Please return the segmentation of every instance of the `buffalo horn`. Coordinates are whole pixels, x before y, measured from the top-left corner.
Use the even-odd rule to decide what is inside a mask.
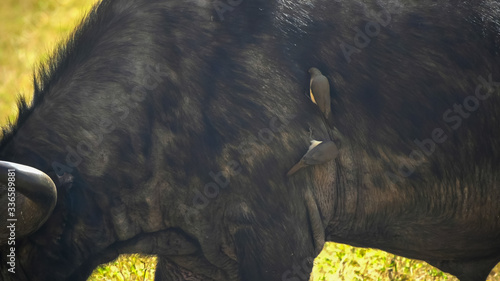
[[[57,191],[54,183],[49,176],[41,171],[29,166],[4,161],[0,161],[0,227],[0,246],[8,243],[9,237],[17,239],[32,233],[41,227],[52,213],[57,201]],[[9,178],[9,172],[15,171],[13,173]],[[12,197],[15,192],[15,202]]]

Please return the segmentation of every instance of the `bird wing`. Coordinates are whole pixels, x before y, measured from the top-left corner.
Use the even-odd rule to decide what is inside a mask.
[[[302,159],[307,165],[316,165],[320,164],[325,163],[334,159],[337,157],[339,152],[337,146],[332,141],[322,143],[304,155]]]
[[[330,107],[329,103],[330,97],[330,89],[328,80],[325,76],[321,75],[319,75],[314,77],[313,76],[310,87],[311,94],[314,98],[314,102],[320,106],[325,104],[327,102]]]

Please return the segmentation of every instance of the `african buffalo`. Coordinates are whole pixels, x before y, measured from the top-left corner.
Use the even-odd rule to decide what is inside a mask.
[[[1,195],[2,206],[12,203],[12,192],[18,193],[10,216],[3,210],[0,219],[8,224],[0,231],[0,275],[2,280],[85,280],[97,265],[112,260],[122,253],[139,253],[160,255],[156,280],[304,280],[311,270],[312,261],[327,240],[378,249],[425,261],[466,281],[484,280],[500,258],[500,23],[500,1],[491,0],[478,1],[315,0],[309,1],[271,0],[104,0],[94,8],[65,44],[36,72],[33,102],[19,101],[19,119],[5,129],[0,144]],[[306,151],[310,141],[309,128],[315,140],[334,139],[339,142],[340,156],[328,164],[306,168],[287,179],[286,172]],[[307,98],[309,79],[307,70],[314,65],[330,80],[334,131],[324,125],[320,112]]]

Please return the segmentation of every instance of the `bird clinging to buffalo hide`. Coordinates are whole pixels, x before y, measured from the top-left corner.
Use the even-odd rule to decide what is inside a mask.
[[[308,70],[311,76],[310,81],[310,97],[311,101],[317,105],[322,113],[325,119],[325,121],[332,130],[334,126],[333,117],[331,113],[330,96],[330,86],[327,78],[321,73],[319,69],[313,67]]]
[[[331,141],[322,141],[312,140],[308,150],[298,163],[297,163],[288,171],[287,176],[290,176],[297,172],[300,169],[312,165],[316,165],[325,163],[330,161],[334,159],[339,155],[339,151],[335,143]]]

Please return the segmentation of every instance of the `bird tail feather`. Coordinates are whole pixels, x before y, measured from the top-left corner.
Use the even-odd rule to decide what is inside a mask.
[[[302,166],[301,162],[296,163],[288,172],[287,175],[289,177],[295,173],[300,169],[302,168]]]
[[[329,115],[325,117],[325,118],[327,125],[331,128],[329,129],[334,129],[334,126],[335,122],[332,114],[330,113]]]

